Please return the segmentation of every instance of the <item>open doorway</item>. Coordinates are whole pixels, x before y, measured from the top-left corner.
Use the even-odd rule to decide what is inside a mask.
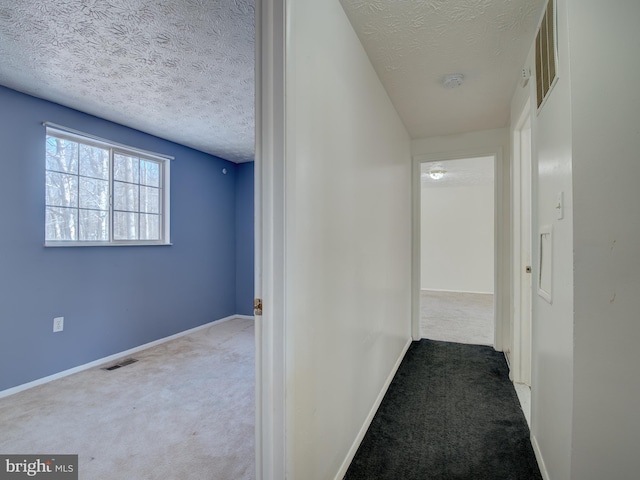
[[[421,163],[420,180],[420,290],[419,329],[421,337],[437,340],[493,346],[495,337],[494,266],[495,156],[480,157]]]

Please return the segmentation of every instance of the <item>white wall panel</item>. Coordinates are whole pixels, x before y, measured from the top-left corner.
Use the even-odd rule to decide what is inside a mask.
[[[531,430],[533,439],[550,479],[570,479],[571,464],[570,460],[573,393],[573,227],[572,191],[571,88],[569,66],[566,60],[568,55],[566,2],[558,0],[557,12],[559,48],[558,80],[541,110],[537,113],[534,106],[532,129],[534,149],[532,162],[534,170],[532,268],[533,287],[532,308],[532,404]],[[551,268],[552,304],[537,294],[538,262],[538,230],[546,225],[553,228],[553,256]],[[527,90],[518,87],[512,102],[512,121],[515,123],[525,101],[524,91],[533,95],[532,105],[536,105],[535,94],[535,78],[531,77]],[[564,192],[565,206],[564,218],[558,221],[555,206],[559,192]],[[526,65],[535,73],[532,49]]]
[[[637,25],[640,14],[640,2],[630,0],[605,3],[592,0],[568,0],[571,77],[573,160],[575,318],[574,323],[574,385],[572,479],[633,478],[638,476],[638,455],[640,443],[640,418],[638,414],[640,349],[640,204],[640,161],[640,131],[638,119],[640,92],[637,81],[640,73],[640,31]]]
[[[335,478],[350,452],[388,378],[410,337],[411,259],[411,167],[409,138],[338,1],[292,0],[289,4],[286,87],[286,241],[287,475],[290,479],[320,480]]]
[[[423,186],[421,200],[421,289],[484,293],[494,293],[494,186],[486,185],[428,188]]]

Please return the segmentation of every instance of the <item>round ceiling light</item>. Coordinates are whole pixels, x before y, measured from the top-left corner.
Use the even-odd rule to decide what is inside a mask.
[[[442,85],[446,88],[456,88],[462,85],[464,79],[464,75],[459,73],[451,74],[445,76],[443,80]]]
[[[439,180],[443,178],[446,172],[445,170],[431,170],[428,175],[429,175],[430,178],[434,180]]]

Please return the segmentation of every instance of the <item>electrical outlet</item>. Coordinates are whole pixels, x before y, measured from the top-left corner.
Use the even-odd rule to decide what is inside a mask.
[[[53,332],[59,332],[63,331],[64,325],[64,317],[55,317],[53,321]]]

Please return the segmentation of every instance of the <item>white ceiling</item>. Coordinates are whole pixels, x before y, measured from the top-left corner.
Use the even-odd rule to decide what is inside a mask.
[[[0,0],[0,84],[144,131],[235,162],[249,161],[254,159],[254,0],[37,0]],[[340,0],[411,137],[419,138],[507,126],[510,100],[535,29],[544,0]],[[463,86],[447,90],[440,85],[445,74],[462,73],[466,77]]]
[[[478,186],[486,186],[494,184],[494,157],[479,157],[475,158],[459,159],[425,163],[421,163],[421,183],[423,188],[440,188],[455,187]],[[432,171],[439,171],[444,173],[443,178],[436,180],[431,178],[428,173]]]
[[[0,84],[39,97],[162,137],[235,162],[249,161],[254,159],[254,0],[0,0]]]
[[[375,69],[412,138],[422,138],[504,127],[508,124],[510,101],[518,81],[541,14],[544,0],[340,0]],[[441,83],[445,75],[461,72],[465,77],[463,85],[453,89],[445,89]]]

